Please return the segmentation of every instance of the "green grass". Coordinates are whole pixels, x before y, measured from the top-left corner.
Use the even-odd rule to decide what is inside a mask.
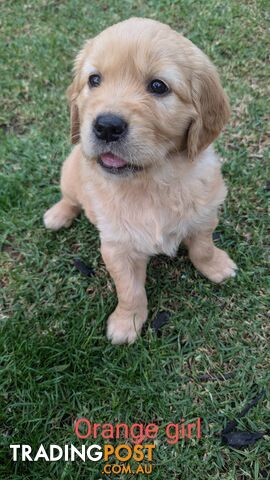
[[[30,443],[35,449],[40,443],[61,445],[75,440],[73,429],[74,419],[80,416],[103,422],[158,422],[162,425],[184,417],[190,421],[200,416],[204,419],[202,440],[170,446],[160,437],[154,456],[153,479],[210,479],[237,480],[267,478],[270,470],[269,435],[249,448],[237,451],[221,445],[217,433],[263,388],[269,386],[269,278],[267,274],[267,205],[269,198],[266,173],[269,166],[269,139],[267,135],[269,116],[269,72],[267,57],[269,6],[267,0],[223,1],[162,0],[152,1],[95,0],[37,1],[10,0],[1,3],[2,59],[0,83],[2,101],[0,114],[1,268],[1,295],[4,303],[1,315],[0,353],[1,363],[0,382],[1,480],[36,479],[100,479],[100,463],[12,463],[9,444]],[[144,336],[133,346],[113,347],[105,339],[105,321],[116,302],[114,288],[100,257],[98,233],[84,218],[77,219],[70,230],[51,233],[43,228],[42,215],[59,197],[59,168],[70,149],[68,115],[64,91],[71,81],[72,59],[83,41],[109,25],[132,15],[147,16],[166,22],[186,35],[207,53],[218,67],[232,106],[232,119],[216,146],[224,160],[223,171],[230,191],[217,229],[220,234],[217,244],[229,252],[240,268],[237,278],[219,286],[211,284],[194,270],[183,251],[174,260],[164,257],[153,258],[148,269],[147,289],[150,307],[149,322]],[[270,423],[269,396],[240,421],[239,429],[266,430]],[[171,311],[171,322],[165,326],[161,337],[157,337],[151,329],[151,321],[158,310]],[[76,256],[92,264],[98,273],[88,280],[75,270],[72,263]],[[233,372],[232,377],[224,381],[201,382],[200,375],[207,373],[218,375]]]

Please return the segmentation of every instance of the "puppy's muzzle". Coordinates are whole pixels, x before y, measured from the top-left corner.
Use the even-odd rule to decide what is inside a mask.
[[[119,116],[112,114],[100,114],[96,119],[93,126],[93,131],[97,139],[105,141],[107,143],[117,141],[121,139],[127,131],[128,125],[124,119]]]

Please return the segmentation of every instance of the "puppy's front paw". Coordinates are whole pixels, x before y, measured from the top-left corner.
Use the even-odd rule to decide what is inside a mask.
[[[226,252],[220,249],[216,248],[215,249],[213,257],[210,261],[206,262],[201,262],[196,266],[199,271],[213,282],[220,283],[227,279],[231,277],[235,277],[237,269],[236,265],[231,259]]]
[[[140,309],[140,312],[128,312],[121,309],[117,307],[115,311],[112,313],[108,319],[107,330],[107,338],[114,344],[134,343],[141,333],[142,327],[145,322],[147,318],[147,310]]]
[[[48,210],[46,212],[43,218],[44,224],[47,229],[54,230],[58,230],[63,227],[68,228],[71,224],[74,218],[77,214],[77,208],[69,205],[65,201],[61,200]]]

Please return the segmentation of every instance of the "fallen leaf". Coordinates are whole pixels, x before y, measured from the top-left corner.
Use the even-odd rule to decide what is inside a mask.
[[[265,432],[253,432],[237,431],[233,431],[235,432],[231,432],[224,434],[222,434],[222,442],[227,445],[229,446],[237,449],[246,447],[250,445],[253,445],[254,443],[265,435]]]
[[[95,275],[95,273],[94,269],[79,259],[74,259],[73,263],[74,263],[75,268],[83,275],[89,277]]]
[[[252,408],[266,395],[266,391],[262,390],[253,400],[246,405],[238,415],[237,418],[228,422],[226,426],[221,433],[221,437],[222,443],[234,448],[238,449],[248,447],[246,446],[252,445],[258,440],[269,432],[251,432],[239,431],[235,430],[238,420],[246,415],[249,411]]]
[[[158,312],[153,320],[152,325],[152,327],[157,334],[161,328],[168,322],[171,315],[168,311],[161,311],[159,312]]]

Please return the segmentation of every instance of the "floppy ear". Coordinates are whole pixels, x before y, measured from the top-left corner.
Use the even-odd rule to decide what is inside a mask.
[[[209,62],[208,64],[204,65],[200,72],[196,72],[191,80],[192,98],[193,104],[196,112],[188,130],[187,141],[187,151],[189,159],[194,159],[199,152],[203,150],[212,143],[228,120],[230,113],[230,108],[228,99],[221,85],[219,77],[213,65]]]
[[[80,127],[79,112],[78,107],[76,104],[76,80],[74,79],[73,83],[69,86],[66,92],[66,94],[68,98],[70,109],[70,131],[71,143],[74,144],[78,143],[80,139]]]
[[[79,111],[78,107],[76,103],[77,98],[80,92],[80,78],[81,72],[85,58],[90,55],[93,40],[89,38],[85,43],[83,47],[77,55],[74,64],[74,79],[71,85],[67,88],[66,94],[68,98],[70,109],[70,127],[71,143],[74,144],[78,143],[80,139],[80,124]]]

